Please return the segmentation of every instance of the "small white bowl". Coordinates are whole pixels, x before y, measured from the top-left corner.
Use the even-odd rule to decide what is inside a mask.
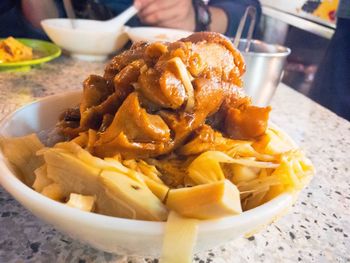
[[[41,22],[43,29],[53,42],[71,54],[71,56],[79,59],[93,61],[101,61],[106,60],[107,56],[121,49],[125,45],[128,40],[128,37],[124,30],[124,25],[112,27],[101,21],[80,19],[74,20],[75,28],[72,27],[71,19],[59,18],[57,19],[46,19]]]
[[[118,218],[80,211],[45,197],[28,187],[17,178],[1,151],[0,153],[0,184],[18,201],[35,215],[63,232],[76,239],[89,244],[94,247],[105,251],[114,253],[147,257],[159,257],[162,247],[165,223]],[[204,220],[200,222],[197,242],[195,246],[195,252],[206,250],[223,244],[241,236],[253,234],[278,218],[285,213],[294,201],[295,196],[286,192],[265,204],[236,216],[232,216],[216,220]],[[44,130],[54,126],[62,110],[77,104],[81,97],[81,92],[72,92],[48,97],[23,107],[2,120],[0,124],[0,134],[9,137],[23,136],[27,134]]]
[[[175,29],[164,28],[154,27],[125,27],[125,31],[126,31],[130,39],[134,42],[144,41],[150,43],[158,41],[163,41],[172,42],[190,35],[194,33],[193,32]]]

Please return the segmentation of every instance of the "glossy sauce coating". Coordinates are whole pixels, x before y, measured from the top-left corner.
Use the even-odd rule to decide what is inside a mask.
[[[245,70],[244,60],[239,52],[228,39],[218,33],[200,32],[173,43],[158,42],[151,44],[137,43],[128,50],[113,58],[106,68],[103,76],[92,75],[85,79],[83,97],[79,109],[80,118],[76,118],[76,110],[73,122],[69,116],[74,111],[68,110],[58,125],[61,131],[68,139],[72,139],[91,129],[97,131],[93,146],[88,149],[94,154],[101,157],[120,155],[124,158],[141,158],[156,157],[171,153],[190,141],[199,130],[203,130],[203,125],[210,129],[220,132],[224,136],[236,139],[253,139],[265,134],[270,108],[261,108],[251,105],[251,101],[243,94],[241,77]]]

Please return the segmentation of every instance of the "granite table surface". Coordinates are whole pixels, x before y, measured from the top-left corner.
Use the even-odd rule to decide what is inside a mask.
[[[211,250],[195,255],[194,261],[202,263],[211,262],[219,263],[250,262],[350,262],[350,123],[281,83],[272,102],[272,121],[286,131],[305,151],[316,167],[316,175],[308,187],[301,192],[298,200],[287,215],[249,238],[240,238]],[[157,259],[147,259],[110,254],[95,249],[70,238],[56,230],[50,225],[38,219],[25,209],[0,186],[0,262],[123,262],[128,263],[157,262]],[[87,62],[77,61],[63,56],[54,61],[43,65],[28,72],[16,73],[0,73],[0,111],[1,117],[27,103],[44,96],[82,88],[82,82],[90,73],[101,74],[104,68],[104,62]]]

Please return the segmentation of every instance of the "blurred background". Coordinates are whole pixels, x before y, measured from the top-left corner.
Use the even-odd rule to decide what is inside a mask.
[[[336,11],[340,0],[277,0],[260,0],[262,12],[260,20],[255,32],[254,37],[270,44],[277,44],[291,48],[292,53],[288,56],[282,81],[289,86],[305,95],[309,95],[318,67],[325,54],[328,45],[336,27]],[[113,10],[106,5],[101,5],[98,0],[89,1],[83,0],[73,0],[74,8],[78,17],[87,18],[89,17],[100,20],[105,20],[114,17],[119,10]],[[244,32],[243,37],[247,36]],[[135,21],[130,22],[135,24]]]
[[[259,25],[260,36],[263,40],[269,43],[280,44],[291,48],[292,52],[288,57],[282,82],[304,94],[309,95],[316,72],[320,63],[324,56],[336,26],[336,12],[339,2],[338,0],[329,0],[325,1],[317,0],[281,0],[277,1],[271,0],[261,0],[262,10],[263,15]]]
[[[264,0],[260,0],[261,10],[259,7],[257,13],[258,21],[253,37],[270,44],[277,44],[291,48],[291,53],[287,58],[282,79],[282,82],[305,95],[310,97],[327,107],[339,113],[340,111],[334,107],[334,103],[331,105],[322,102],[323,98],[319,99],[320,95],[312,95],[312,91],[313,85],[317,71],[324,58],[331,39],[335,31],[336,25],[336,17],[339,0]],[[98,4],[98,0],[91,1],[87,6],[85,0],[74,0],[74,7],[80,17],[94,17],[97,19],[107,19],[116,15],[107,8],[103,8]],[[247,35],[249,22],[249,17],[242,36],[244,39]],[[245,1],[256,6],[258,1]],[[226,33],[226,35],[235,36],[235,32]],[[129,23],[138,23],[134,19]],[[216,4],[215,1],[205,1],[207,2]],[[324,92],[322,87],[320,92]],[[341,115],[345,116],[342,111]]]
[[[44,27],[45,33],[41,25],[48,18],[77,18],[106,21],[120,14],[133,4],[139,12],[129,17],[126,23],[129,29],[140,29],[132,34],[131,30],[127,31],[129,39],[135,41],[142,37],[150,37],[153,32],[154,37],[175,34],[173,39],[167,39],[171,41],[194,31],[216,31],[232,38],[236,37],[240,22],[248,7],[255,9],[256,20],[253,38],[275,46],[273,52],[267,46],[264,51],[249,49],[255,56],[254,60],[248,61],[244,48],[240,49],[247,62],[247,69],[254,69],[252,75],[247,71],[245,82],[256,81],[245,86],[254,87],[254,91],[266,87],[270,82],[274,82],[269,92],[251,93],[247,91],[248,95],[262,99],[262,105],[269,102],[278,83],[284,66],[283,83],[307,96],[341,116],[350,120],[350,73],[348,69],[350,64],[350,0],[209,0],[46,0],[0,0],[0,37],[12,36],[51,40],[65,51],[70,51],[71,55],[78,52],[86,56],[87,51],[79,50],[95,41],[100,45],[102,37],[97,35],[103,31],[101,27],[97,30],[90,26],[95,38],[82,40],[76,28],[70,30],[72,40],[68,43],[68,29],[59,24],[64,34],[59,37],[58,24],[51,20],[51,27],[56,29],[51,33]],[[279,61],[280,67],[273,68],[278,62],[258,60],[260,53],[270,53],[270,56],[281,57],[281,51],[277,45],[288,47],[291,51],[285,51],[283,60]],[[247,38],[249,25],[254,20],[252,16],[248,16],[247,22],[243,28],[242,38]],[[112,52],[108,51],[101,59],[116,53],[117,48],[113,46]],[[120,38],[118,50],[128,41]],[[124,33],[121,28],[115,35]],[[173,31],[169,29],[179,29],[184,32]],[[70,49],[74,41],[77,46]],[[159,31],[160,27],[168,31]],[[265,97],[263,93],[270,93]],[[93,51],[97,51],[95,46]]]

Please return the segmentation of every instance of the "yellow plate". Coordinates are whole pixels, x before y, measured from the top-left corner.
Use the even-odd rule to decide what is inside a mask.
[[[56,45],[52,43],[45,41],[33,39],[16,38],[16,40],[33,49],[33,59],[29,60],[20,61],[14,62],[0,62],[0,72],[26,71],[31,69],[32,66],[41,64],[47,62],[56,58],[61,55],[61,49]],[[4,39],[0,39],[0,41],[2,40]]]

